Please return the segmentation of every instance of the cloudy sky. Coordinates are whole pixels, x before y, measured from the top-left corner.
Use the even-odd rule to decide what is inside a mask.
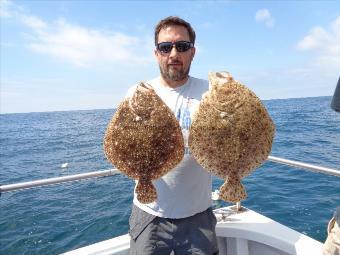
[[[88,1],[10,0],[0,0],[1,35],[0,40],[0,97],[0,113],[29,112],[114,108],[121,101],[129,87],[138,82],[156,77],[159,71],[153,55],[153,28],[160,19],[170,15],[177,15],[189,21],[196,31],[197,37],[196,47],[197,52],[192,64],[191,75],[201,78],[206,78],[209,71],[227,70],[237,79],[254,91],[262,99],[268,99],[325,96],[333,94],[340,72],[340,1],[114,1],[106,0]]]

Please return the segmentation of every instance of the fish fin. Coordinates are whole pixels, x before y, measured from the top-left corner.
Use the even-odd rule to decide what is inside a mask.
[[[138,201],[139,201],[144,204],[145,204],[153,202],[157,199],[157,195],[156,190],[150,179],[140,179],[138,182],[136,189],[137,197]]]
[[[234,175],[229,177],[228,178],[220,188],[220,190],[219,197],[223,200],[229,202],[235,203],[245,199],[247,196],[246,192],[239,178]]]

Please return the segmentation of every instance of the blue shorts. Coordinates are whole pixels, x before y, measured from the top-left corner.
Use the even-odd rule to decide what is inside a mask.
[[[133,204],[132,212],[129,220],[130,228],[129,233],[131,237],[130,246],[130,255],[152,255],[150,254],[165,255],[173,254],[180,255],[192,254],[207,255],[218,254],[217,238],[215,232],[216,222],[216,218],[211,208],[209,208],[202,212],[186,218],[176,219],[163,218],[151,215],[145,212]]]

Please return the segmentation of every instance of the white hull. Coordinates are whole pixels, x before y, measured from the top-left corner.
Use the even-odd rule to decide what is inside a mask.
[[[225,207],[214,211],[218,221],[216,228],[220,255],[228,254],[235,255],[285,255],[289,254],[300,255],[321,255],[323,244],[313,239],[260,214],[248,209],[235,213],[232,207]],[[65,253],[65,255],[123,255],[128,254],[130,238],[128,234],[121,236]]]

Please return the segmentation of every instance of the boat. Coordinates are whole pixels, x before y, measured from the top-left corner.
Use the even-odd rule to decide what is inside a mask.
[[[230,206],[213,210],[218,220],[216,227],[216,233],[218,238],[219,254],[248,255],[277,255],[298,254],[313,255],[322,254],[322,243],[283,225],[250,209],[242,207],[238,212],[234,206]],[[127,234],[91,245],[68,252],[63,255],[125,255],[129,254],[129,246],[130,238],[128,234]]]
[[[230,254],[235,255],[316,255],[322,254],[323,243],[296,231],[269,218],[248,208],[242,207],[240,203],[235,204],[237,205],[215,209],[214,212],[217,219],[216,231],[220,255]],[[124,255],[129,253],[130,239],[129,234],[116,237],[64,253],[62,255]],[[115,175],[120,172],[116,169],[99,171],[67,176],[45,179],[41,180],[0,186],[0,194],[13,191],[42,186],[82,180],[92,178],[105,177]],[[335,176],[340,178],[340,170],[319,166],[272,156],[269,156],[267,160],[277,163]],[[331,105],[333,110],[340,112],[340,77],[335,92]],[[218,200],[218,192],[212,192],[212,198]]]
[[[248,208],[244,207],[238,202],[236,205],[215,209],[214,212],[217,219],[216,232],[218,238],[219,254],[248,255],[313,255],[322,254],[323,243],[296,231],[265,216]],[[63,253],[65,255],[123,255],[129,253],[130,239],[129,234],[125,234],[117,237]],[[117,169],[106,170],[79,174],[40,180],[0,186],[0,194],[2,193],[20,190],[49,185],[101,177],[113,176],[120,173]],[[269,156],[267,160],[274,162],[334,176],[340,177],[340,170],[319,166],[272,156]],[[218,199],[218,194],[216,191],[211,194],[213,199]]]

